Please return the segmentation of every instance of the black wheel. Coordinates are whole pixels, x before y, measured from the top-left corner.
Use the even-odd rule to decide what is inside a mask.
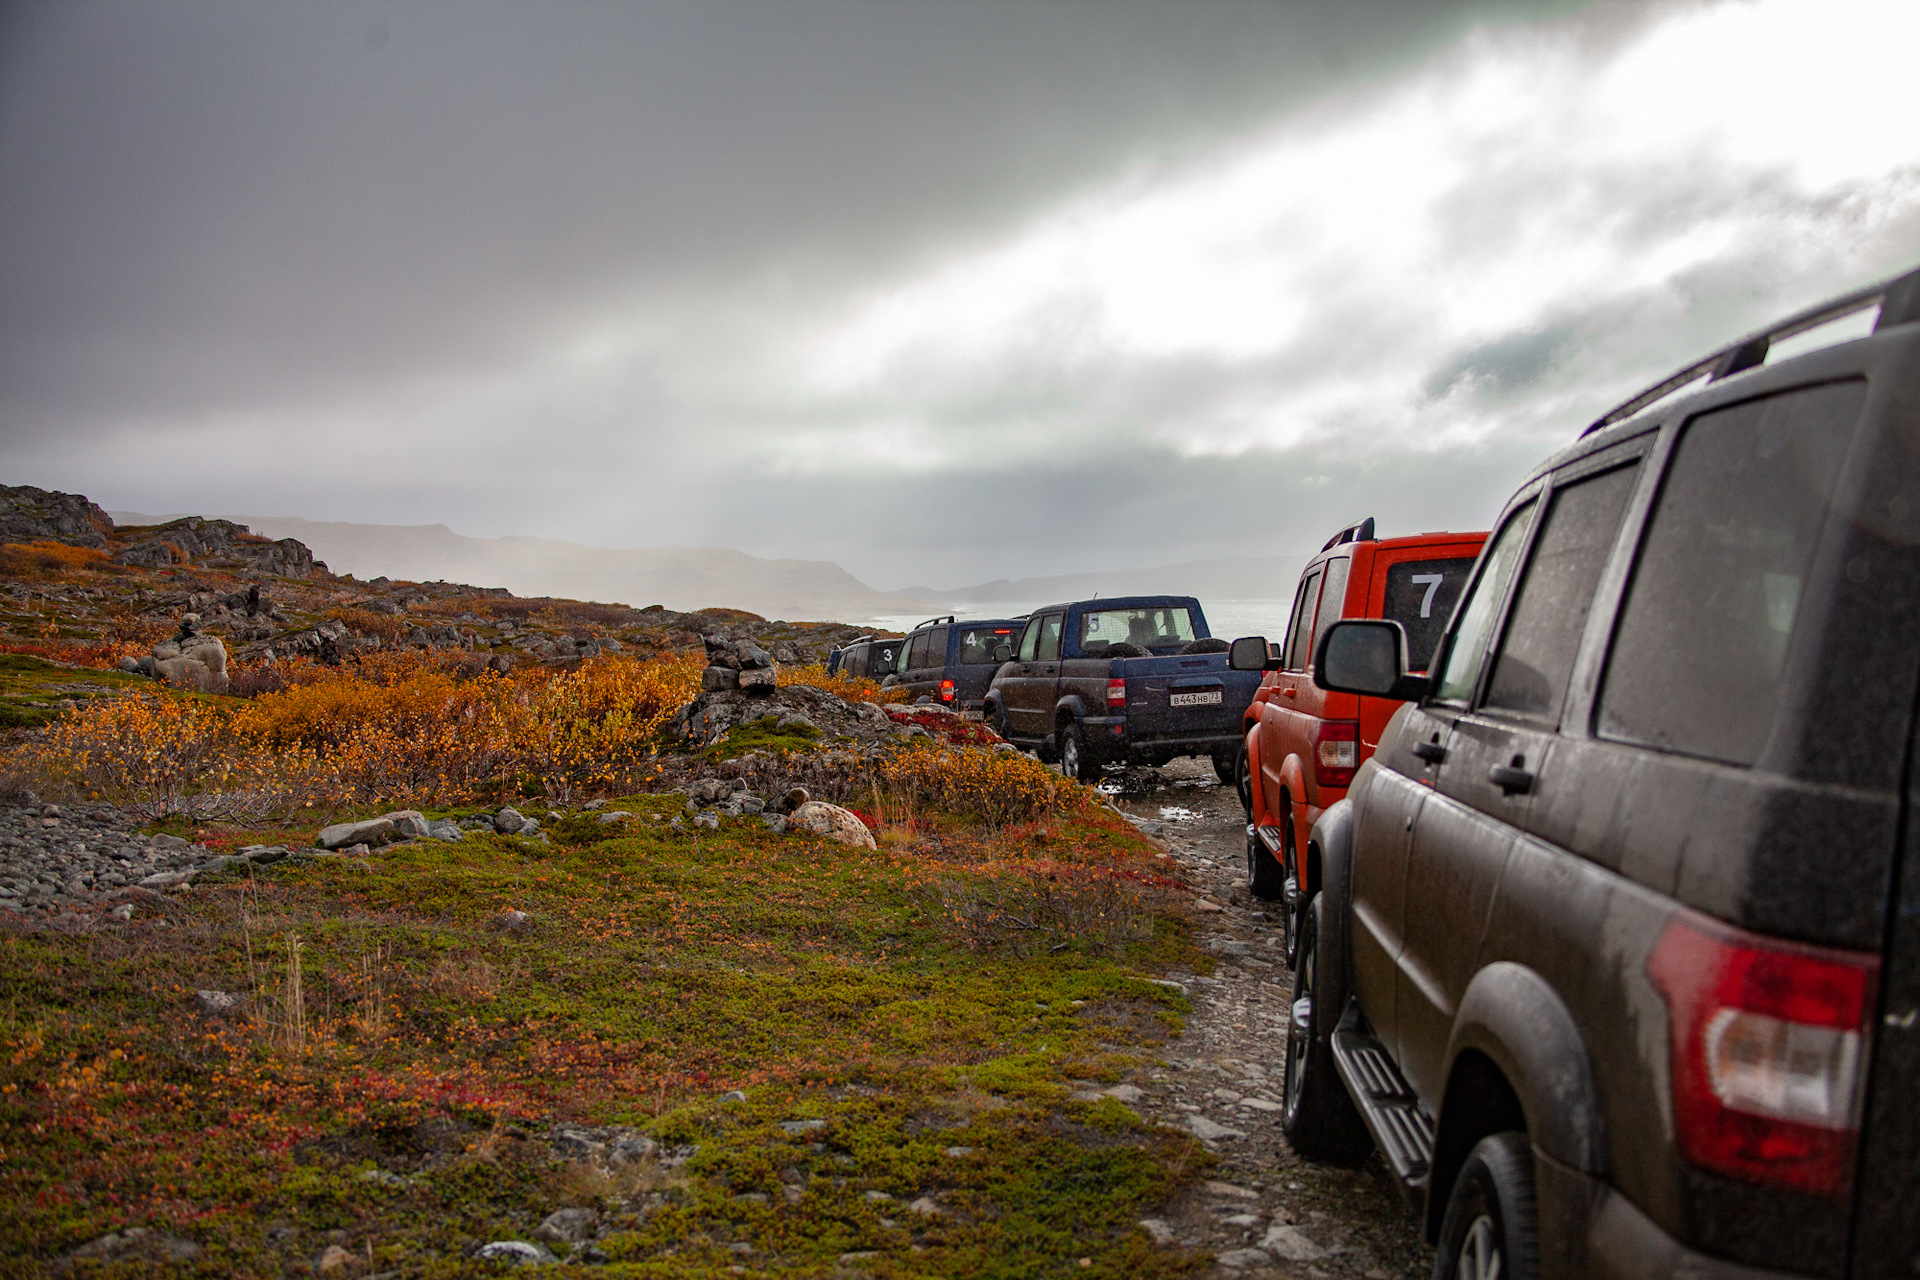
[[[1344,1165],[1358,1165],[1372,1149],[1372,1142],[1353,1102],[1339,1080],[1332,1057],[1331,1034],[1345,996],[1342,983],[1325,981],[1334,976],[1334,957],[1323,954],[1317,944],[1324,905],[1322,895],[1315,895],[1307,910],[1301,932],[1288,1028],[1282,1128],[1294,1150],[1306,1158]]]
[[[1060,724],[1056,737],[1062,771],[1067,777],[1086,782],[1096,780],[1100,774],[1099,766],[1093,759],[1085,743],[1083,731],[1076,721],[1066,720]]]
[[[1236,774],[1234,762],[1234,752],[1230,750],[1220,750],[1212,753],[1210,758],[1216,777],[1222,784],[1234,785],[1236,781]]]
[[[1250,893],[1254,898],[1271,901],[1283,896],[1283,880],[1280,867],[1253,829],[1249,827],[1247,839],[1247,885]]]
[[[1524,1132],[1502,1132],[1482,1139],[1469,1155],[1453,1187],[1439,1234],[1434,1280],[1536,1280],[1538,1273],[1538,1227],[1530,1146]]]
[[[1253,780],[1250,763],[1250,758],[1243,740],[1234,755],[1231,781],[1249,822],[1253,820]]]
[[[1281,815],[1282,852],[1279,863],[1282,877],[1282,897],[1286,900],[1283,912],[1283,943],[1286,962],[1290,968],[1297,966],[1305,896],[1296,844],[1295,829],[1290,799],[1283,801]]]

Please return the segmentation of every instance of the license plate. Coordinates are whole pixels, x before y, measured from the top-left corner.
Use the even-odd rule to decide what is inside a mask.
[[[1219,689],[1205,691],[1176,693],[1170,694],[1169,705],[1173,707],[1182,707],[1208,705],[1219,705],[1222,701],[1222,694]]]

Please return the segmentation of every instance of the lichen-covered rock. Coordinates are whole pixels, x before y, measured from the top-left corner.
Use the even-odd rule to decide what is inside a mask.
[[[873,849],[877,847],[872,832],[859,817],[847,809],[821,801],[808,801],[794,810],[789,821],[789,827],[803,829],[849,846]]]
[[[362,844],[370,846],[386,842],[395,835],[395,824],[391,818],[382,817],[363,821],[334,824],[322,829],[316,837],[316,843],[321,849],[336,850]]]
[[[31,486],[0,486],[0,542],[17,543],[49,541],[104,550],[115,525],[108,513],[81,495],[44,490]]]

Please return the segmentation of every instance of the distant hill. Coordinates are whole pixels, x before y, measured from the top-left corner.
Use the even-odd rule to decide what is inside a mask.
[[[680,612],[721,605],[788,620],[863,620],[920,608],[932,611],[936,602],[911,595],[876,591],[832,562],[758,558],[732,549],[670,547],[607,549],[535,537],[477,538],[456,534],[444,525],[375,525],[268,516],[226,516],[269,538],[298,538],[336,573],[422,581],[442,580],[506,588],[517,595],[566,597],[644,607],[656,603]],[[173,518],[118,511],[112,518],[120,524],[150,524]]]

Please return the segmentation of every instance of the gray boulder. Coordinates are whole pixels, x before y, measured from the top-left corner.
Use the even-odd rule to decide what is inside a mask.
[[[749,639],[732,642],[731,651],[742,670],[759,670],[769,668],[773,665],[772,655]]]
[[[777,675],[770,667],[740,671],[737,676],[737,684],[740,689],[751,696],[767,696],[772,694],[777,686]]]
[[[387,842],[395,834],[395,825],[391,818],[382,817],[363,821],[334,824],[322,829],[315,838],[318,847],[329,850],[337,850],[359,844],[370,846]]]
[[[739,687],[743,674],[732,667],[716,664],[707,667],[702,673],[702,690],[706,692],[721,692]]]

